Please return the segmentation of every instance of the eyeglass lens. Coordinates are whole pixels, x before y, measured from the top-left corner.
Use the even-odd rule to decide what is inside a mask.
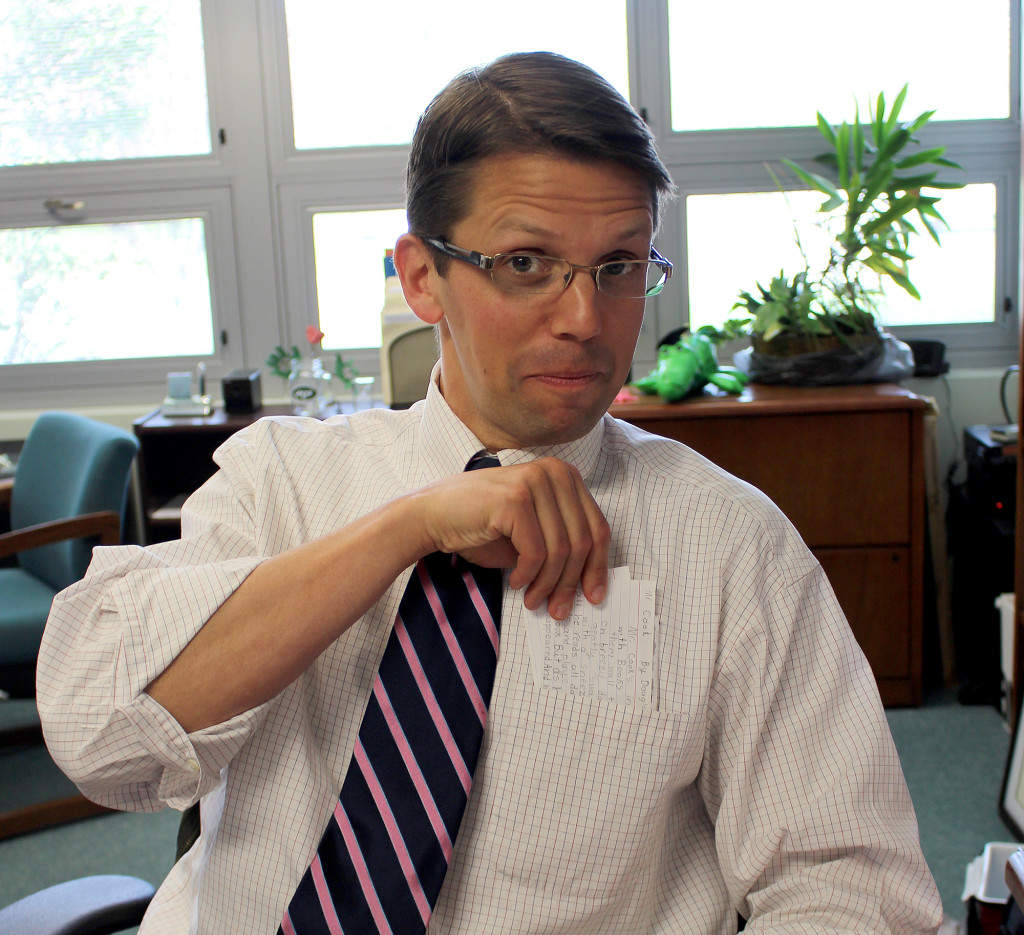
[[[573,267],[564,259],[529,254],[495,255],[491,273],[494,284],[504,292],[523,294],[556,293],[565,289]],[[603,264],[598,268],[596,278],[597,288],[607,295],[623,298],[640,298],[650,294],[664,283],[666,272],[654,261],[616,261]]]

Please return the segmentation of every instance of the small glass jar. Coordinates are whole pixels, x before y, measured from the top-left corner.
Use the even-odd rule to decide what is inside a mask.
[[[375,382],[374,376],[357,376],[352,380],[353,396],[353,409],[357,412],[363,410],[369,409],[373,407],[373,393]]]
[[[333,401],[330,389],[331,377],[323,368],[322,360],[318,357],[293,359],[288,380],[289,394],[295,414],[317,418],[322,417],[327,406]]]

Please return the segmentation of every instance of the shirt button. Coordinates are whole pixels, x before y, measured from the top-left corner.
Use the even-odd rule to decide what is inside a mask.
[[[185,763],[186,767],[189,771],[195,773],[200,771],[200,765],[196,759],[190,758]]]

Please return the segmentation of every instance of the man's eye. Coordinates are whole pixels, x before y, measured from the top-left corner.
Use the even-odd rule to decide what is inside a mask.
[[[542,257],[526,254],[515,254],[505,258],[503,265],[510,272],[519,275],[536,275],[543,272],[546,266]]]
[[[638,268],[638,264],[634,261],[616,260],[607,262],[602,265],[602,271],[604,275],[611,277],[619,277],[629,275],[635,273]]]

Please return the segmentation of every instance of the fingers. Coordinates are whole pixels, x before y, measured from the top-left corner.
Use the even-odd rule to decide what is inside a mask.
[[[543,542],[539,565],[534,560],[528,568],[518,564],[509,582],[514,588],[521,580],[526,586],[523,603],[533,610],[547,600],[548,612],[556,619],[565,619],[570,613],[578,585],[582,582],[585,596],[596,604],[603,598],[607,577],[607,561],[610,533],[607,522],[574,466],[552,459],[535,463],[540,473],[533,488],[535,513]],[[531,575],[535,564],[537,571]]]
[[[608,566],[611,535],[610,527],[604,515],[585,486],[582,477],[576,472],[577,484],[587,496],[580,498],[587,518],[592,540],[592,547],[585,560],[581,580],[584,594],[591,604],[600,604],[604,599],[607,592]]]
[[[509,582],[512,589],[525,589],[524,602],[530,610],[546,604],[554,619],[565,619],[571,610],[577,588],[582,584],[584,595],[593,603],[600,603],[606,590],[610,530],[604,515],[575,467],[552,457],[521,465],[470,472],[421,490],[429,502],[426,524],[433,549],[454,552],[479,565],[511,568]]]

